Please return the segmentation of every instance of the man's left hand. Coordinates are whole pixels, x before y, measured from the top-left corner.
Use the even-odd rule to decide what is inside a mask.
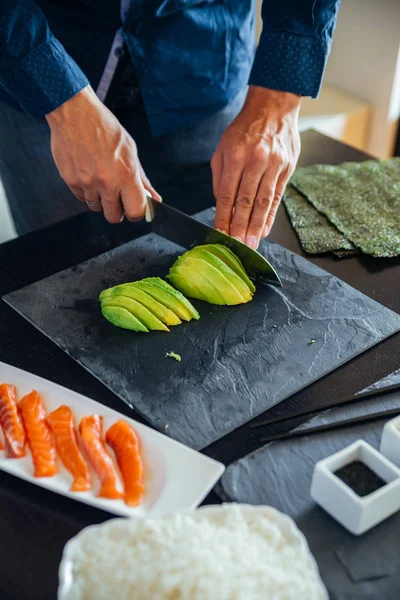
[[[286,185],[296,165],[300,151],[300,139],[298,129],[298,116],[301,98],[296,95],[255,86],[250,86],[246,100],[240,113],[225,131],[211,161],[213,180],[213,190],[216,201],[215,227],[256,249],[261,237],[266,237],[271,228]]]

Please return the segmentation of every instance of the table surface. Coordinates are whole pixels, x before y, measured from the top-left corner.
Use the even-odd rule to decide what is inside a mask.
[[[56,595],[59,563],[64,543],[84,527],[111,518],[108,514],[41,489],[4,473],[0,473],[0,593],[3,600],[26,598],[54,599]],[[87,213],[0,245],[0,296],[97,255],[149,231],[145,223],[110,226],[99,214]],[[130,416],[137,417],[105,387],[6,305],[0,301],[0,360],[30,371],[95,399]],[[287,416],[297,406],[321,407],[334,399],[358,391],[400,367],[400,334],[396,334],[276,407],[270,413]],[[377,259],[361,256],[338,260],[330,256],[319,256],[310,260],[386,306],[400,313],[400,259]],[[344,161],[365,160],[365,154],[315,132],[303,133],[300,166],[319,163],[337,164]],[[206,454],[228,464],[259,447],[261,436],[280,430],[278,426],[254,432],[246,425],[204,450]],[[210,168],[205,165],[183,175],[181,180],[163,193],[166,201],[181,192],[181,185],[196,191],[196,196],[191,195],[190,213],[196,212],[212,204]],[[271,239],[305,257],[282,205],[271,234]],[[218,498],[211,492],[205,503],[218,502]],[[293,420],[284,427],[293,427],[299,420]]]

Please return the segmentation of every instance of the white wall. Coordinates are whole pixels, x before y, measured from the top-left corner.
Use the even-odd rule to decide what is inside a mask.
[[[332,51],[325,77],[326,82],[348,92],[361,97],[371,103],[373,110],[367,150],[376,156],[385,157],[392,152],[400,111],[400,0],[342,0]]]
[[[261,12],[262,0],[256,0],[256,35],[258,40],[261,31],[262,25]]]

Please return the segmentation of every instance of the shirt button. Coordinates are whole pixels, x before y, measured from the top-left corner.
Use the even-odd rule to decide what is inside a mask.
[[[118,58],[122,58],[124,56],[125,52],[124,48],[121,46],[120,46],[116,48],[114,52],[115,54]]]

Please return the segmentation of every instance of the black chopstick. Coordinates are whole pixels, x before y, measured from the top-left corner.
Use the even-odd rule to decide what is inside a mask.
[[[385,418],[400,416],[400,406],[399,408],[384,410],[366,415],[345,419],[331,423],[328,423],[290,432],[262,438],[260,442],[265,443],[276,441],[280,441],[296,437],[308,436],[317,433],[332,430],[338,428],[342,428],[369,422]]]
[[[329,404],[319,408],[311,410],[304,408],[302,408],[285,416],[278,417],[264,420],[250,425],[251,429],[282,422],[303,416],[311,416],[335,407],[355,402],[374,396],[379,396],[396,391],[400,390],[400,382],[398,383],[389,385],[378,389],[378,388],[339,399],[333,401]]]

